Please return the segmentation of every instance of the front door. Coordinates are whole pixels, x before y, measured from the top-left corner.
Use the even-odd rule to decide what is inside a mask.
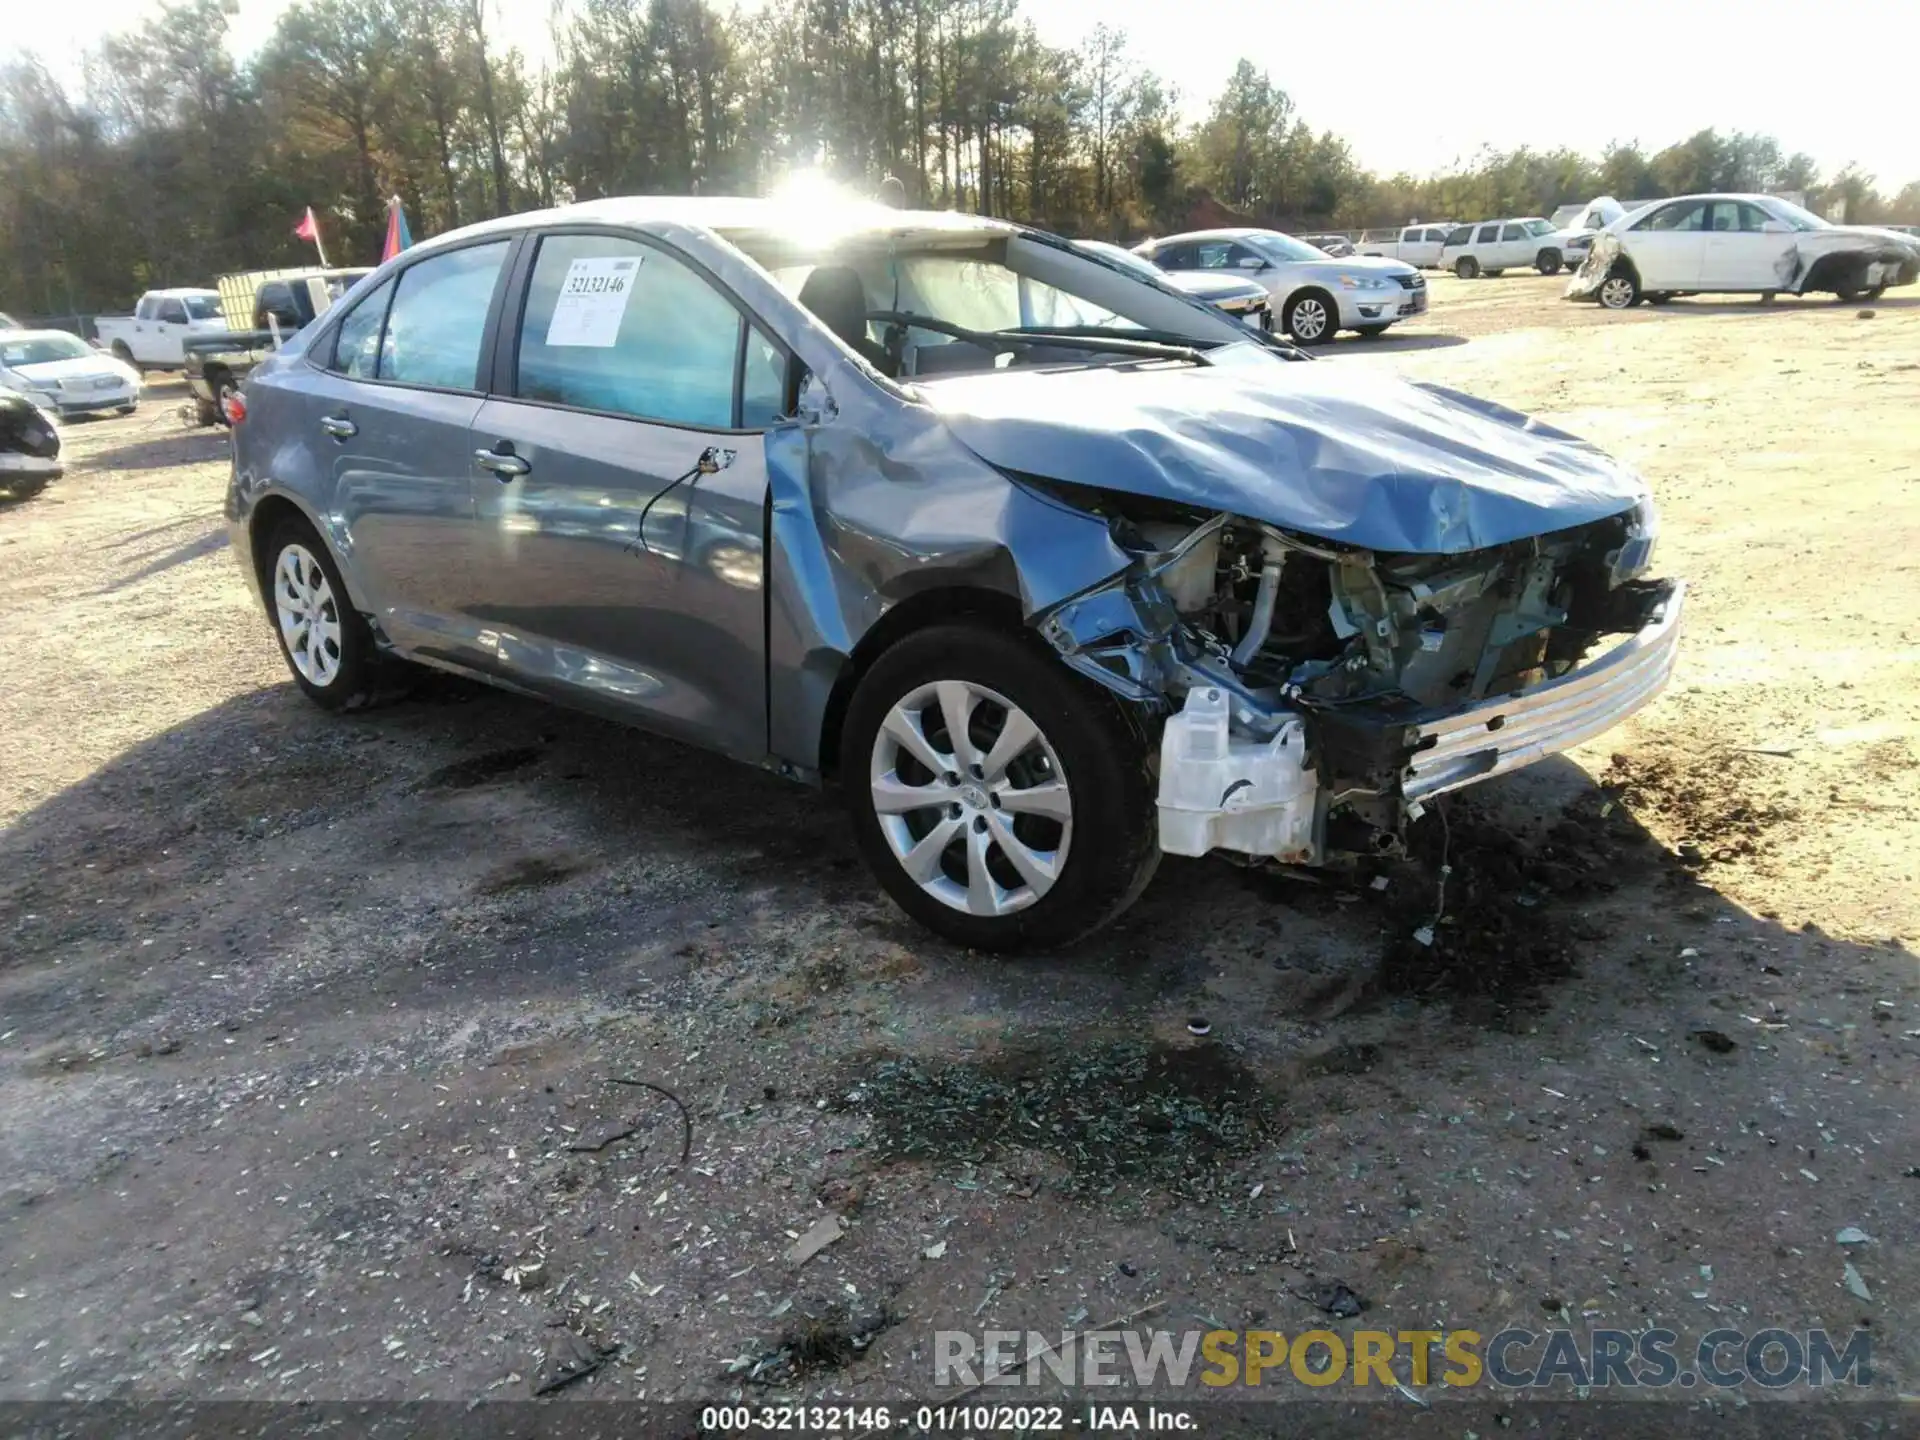
[[[489,577],[475,550],[469,429],[480,409],[484,342],[511,241],[499,240],[439,252],[414,263],[359,301],[340,324],[323,374],[307,387],[304,418],[332,463],[333,489],[328,521],[341,550],[350,556],[357,602],[403,648],[473,668],[490,668],[491,650],[476,612],[488,596]]]
[[[1759,291],[1779,289],[1783,282],[1779,269],[1793,236],[1767,232],[1762,228],[1769,217],[1756,206],[1743,201],[1719,200],[1708,205],[1707,232],[1700,286],[1704,290],[1737,291]]]
[[[663,247],[606,229],[545,233],[530,262],[518,333],[503,336],[497,395],[481,408],[469,436],[474,504],[491,587],[485,612],[502,677],[751,760],[766,754],[764,547],[768,485],[762,433],[784,410],[788,356],[712,280]]]

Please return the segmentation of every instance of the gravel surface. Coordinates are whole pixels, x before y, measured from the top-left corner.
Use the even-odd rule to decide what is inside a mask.
[[[1173,860],[1122,924],[1072,952],[1006,962],[934,942],[879,899],[831,802],[762,774],[594,720],[447,681],[370,714],[325,716],[295,691],[224,542],[225,436],[182,423],[177,382],[156,382],[136,416],[69,427],[70,473],[42,496],[0,510],[0,1167],[0,1399],[191,1397],[306,1399],[887,1396],[926,1390],[934,1329],[1080,1325],[1152,1305],[1165,1328],[1620,1326],[1873,1329],[1873,1396],[1920,1390],[1917,1073],[1920,916],[1920,303],[1679,303],[1618,316],[1557,301],[1557,281],[1436,279],[1432,315],[1382,342],[1340,341],[1329,363],[1384,366],[1538,412],[1638,464],[1664,507],[1659,567],[1693,581],[1687,644],[1670,693],[1615,735],[1451,805],[1447,917],[1430,948],[1409,938],[1432,915],[1441,839],[1429,821],[1409,865],[1319,884]],[[1316,1304],[1336,1281],[1367,1302],[1366,1321],[1328,1321]],[[828,1216],[833,1237],[802,1263],[789,1253]]]

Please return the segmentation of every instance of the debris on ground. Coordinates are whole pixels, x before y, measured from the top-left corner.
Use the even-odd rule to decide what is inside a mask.
[[[830,1214],[817,1222],[789,1248],[786,1254],[787,1261],[794,1266],[802,1265],[826,1248],[841,1239],[846,1232],[838,1214]]]
[[[540,1395],[551,1393],[599,1369],[612,1354],[572,1330],[557,1326],[552,1332],[546,1354],[533,1380],[533,1394]]]
[[[1718,1054],[1732,1053],[1737,1047],[1736,1042],[1721,1030],[1701,1027],[1690,1030],[1689,1035],[1706,1049],[1711,1052]]]
[[[1642,1139],[1677,1142],[1684,1139],[1684,1134],[1679,1128],[1668,1122],[1661,1121],[1649,1124],[1642,1129]]]
[[[1856,1267],[1849,1261],[1843,1268],[1843,1283],[1850,1294],[1865,1302],[1871,1302],[1872,1294]]]
[[[1838,1231],[1835,1238],[1837,1244],[1844,1245],[1863,1245],[1872,1243],[1869,1235],[1858,1227],[1848,1226]]]
[[[1276,1134],[1276,1105],[1238,1058],[1216,1042],[1179,1046],[1082,1037],[1056,1045],[1043,1036],[1032,1045],[976,1059],[946,1062],[912,1057],[889,1057],[869,1066],[864,1081],[876,1157],[975,1165],[1009,1148],[1049,1152],[1070,1170],[1054,1188],[1079,1196],[1110,1193],[1120,1182],[1142,1182],[1184,1194],[1211,1193],[1220,1161],[1254,1151]]]
[[[1351,1318],[1359,1316],[1368,1308],[1368,1303],[1342,1282],[1333,1282],[1310,1291],[1297,1292],[1300,1298],[1305,1299],[1325,1313],[1335,1318]]]

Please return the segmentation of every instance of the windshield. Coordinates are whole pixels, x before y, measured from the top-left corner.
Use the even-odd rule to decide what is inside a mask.
[[[1763,201],[1763,206],[1775,217],[1790,225],[1797,231],[1808,231],[1832,227],[1829,222],[1817,215],[1789,201],[1770,197]]]
[[[1523,222],[1523,227],[1527,234],[1536,237],[1552,233],[1554,229],[1550,222],[1544,219],[1532,219]]]
[[[1311,261],[1329,258],[1324,251],[1293,237],[1277,232],[1253,232],[1241,238],[1247,245],[1272,259],[1282,261]]]
[[[204,296],[185,296],[182,301],[190,318],[194,320],[202,320],[219,318],[221,314],[221,307],[217,296],[208,295]]]
[[[0,343],[0,363],[11,368],[88,357],[96,353],[82,341],[72,336],[63,335],[9,340]]]

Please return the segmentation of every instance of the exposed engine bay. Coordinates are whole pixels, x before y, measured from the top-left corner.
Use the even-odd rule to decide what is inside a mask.
[[[1069,600],[1041,619],[1041,630],[1073,667],[1135,702],[1169,711],[1160,751],[1162,849],[1190,855],[1219,848],[1296,863],[1318,863],[1342,853],[1396,853],[1422,799],[1543,756],[1607,727],[1656,693],[1671,662],[1670,643],[1600,684],[1583,678],[1582,663],[1608,635],[1637,635],[1678,616],[1678,586],[1645,580],[1658,528],[1651,504],[1569,529],[1452,556],[1373,553],[1224,514],[1199,518],[1178,506],[1049,485],[1063,499],[1106,516],[1117,544],[1135,560],[1109,584]],[[1557,710],[1523,724],[1527,754],[1502,736],[1509,710]],[[1476,750],[1461,739],[1462,721],[1487,737]]]

